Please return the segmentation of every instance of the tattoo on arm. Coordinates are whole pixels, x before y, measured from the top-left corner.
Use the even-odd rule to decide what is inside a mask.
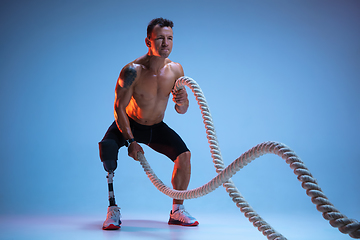
[[[137,75],[137,73],[134,67],[128,67],[124,69],[124,88],[129,88],[131,86],[135,79]]]

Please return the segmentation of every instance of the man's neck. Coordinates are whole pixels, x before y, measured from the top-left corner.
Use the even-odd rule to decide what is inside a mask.
[[[147,54],[147,58],[148,62],[147,67],[156,73],[156,74],[165,66],[166,62],[166,58],[156,56]]]

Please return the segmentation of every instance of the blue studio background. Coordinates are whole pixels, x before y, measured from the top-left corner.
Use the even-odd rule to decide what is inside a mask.
[[[222,154],[227,165],[256,144],[271,140],[285,143],[301,157],[333,204],[348,217],[360,219],[359,162],[360,106],[360,2],[355,0],[335,1],[314,0],[294,1],[149,1],[72,1],[4,1],[0,2],[0,109],[1,115],[0,214],[101,214],[105,217],[108,202],[106,175],[98,156],[98,143],[113,120],[114,86],[123,65],[148,52],[144,42],[148,21],[159,16],[174,20],[174,47],[170,59],[182,64],[186,74],[199,83],[208,101],[216,127]],[[259,214],[266,217],[278,214],[300,214],[321,217],[287,164],[277,156],[267,155],[254,161],[232,178],[240,191]],[[119,166],[114,179],[116,197],[125,217],[134,213],[163,212],[165,222],[171,207],[171,200],[153,187],[139,164],[128,157],[126,149],[121,149],[119,156]],[[192,177],[189,189],[205,184],[216,175],[211,158],[199,109],[192,94],[188,90],[191,107],[186,115],[177,115],[170,98],[165,121],[181,135],[192,152]],[[240,214],[222,187],[199,199],[186,201],[187,208],[195,217],[197,213],[215,213]],[[169,186],[172,170],[172,162],[144,146],[147,158],[159,177]]]

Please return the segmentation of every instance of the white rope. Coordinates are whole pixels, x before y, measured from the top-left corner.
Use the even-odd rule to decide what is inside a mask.
[[[296,154],[284,144],[273,142],[269,142],[261,143],[244,153],[227,167],[225,168],[222,158],[210,112],[205,97],[197,83],[192,79],[188,77],[181,77],[176,82],[174,89],[176,90],[180,89],[186,85],[192,90],[200,107],[204,122],[211,153],[216,170],[218,175],[206,184],[198,188],[185,191],[180,191],[172,189],[165,185],[155,174],[148,163],[144,155],[139,152],[138,155],[139,161],[150,180],[158,190],[170,197],[176,199],[190,199],[203,196],[214,190],[222,184],[225,188],[229,195],[236,204],[253,225],[270,240],[282,240],[286,238],[276,231],[254,211],[240,193],[230,178],[242,168],[255,159],[265,154],[272,153],[278,155],[286,161],[294,171],[297,176],[298,180],[302,182],[302,187],[306,190],[306,194],[310,197],[312,202],[317,206],[318,211],[322,212],[324,219],[328,220],[333,227],[337,227],[339,231],[345,234],[349,234],[350,237],[360,239],[360,223],[353,219],[349,219],[335,208],[324,194],[311,174],[304,164]]]

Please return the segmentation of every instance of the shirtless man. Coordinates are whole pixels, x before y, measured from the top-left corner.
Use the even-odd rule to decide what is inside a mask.
[[[164,115],[171,91],[175,105],[175,110],[180,114],[186,114],[189,104],[185,88],[173,93],[172,90],[177,79],[184,75],[182,67],[179,63],[172,62],[168,57],[172,50],[173,42],[173,22],[162,18],[152,19],[148,26],[145,42],[148,49],[148,53],[128,64],[122,69],[116,86],[114,110],[115,120],[108,130],[103,139],[99,144],[100,157],[105,169],[108,173],[109,195],[109,204],[107,216],[102,229],[120,229],[120,211],[116,204],[113,192],[112,177],[117,165],[117,157],[119,148],[125,145],[128,149],[128,155],[136,160],[138,152],[145,153],[139,143],[145,144],[168,157],[175,163],[171,181],[174,189],[179,190],[186,190],[190,180],[191,168],[190,159],[191,155],[189,150],[179,136],[163,122]],[[183,200],[173,199],[173,207],[170,214],[169,224],[174,224],[186,226],[196,226],[200,223],[184,210]]]

